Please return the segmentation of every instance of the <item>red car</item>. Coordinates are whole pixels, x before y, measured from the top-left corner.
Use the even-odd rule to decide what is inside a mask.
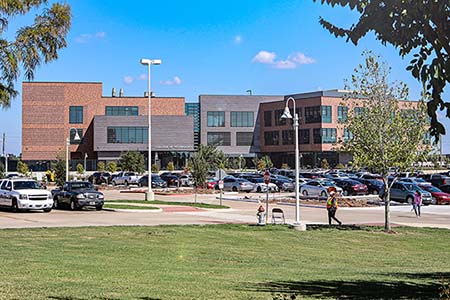
[[[431,193],[433,200],[432,199],[432,204],[450,204],[450,194],[445,193],[443,192],[438,188],[434,186],[430,185],[422,185],[421,188]]]
[[[211,181],[207,181],[207,189],[214,189],[217,183],[217,181],[213,180],[209,180]]]

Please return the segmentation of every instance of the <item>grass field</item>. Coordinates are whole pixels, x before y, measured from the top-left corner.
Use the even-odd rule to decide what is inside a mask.
[[[211,225],[207,226],[112,227],[21,229],[0,230],[0,299],[46,299],[67,300],[100,299],[106,300],[131,299],[149,300],[168,299],[272,299],[276,293],[296,294],[298,299],[354,298],[365,299],[383,298],[402,299],[434,299],[438,297],[440,277],[450,278],[450,261],[449,252],[450,230],[405,228],[396,228],[396,234],[386,234],[377,229],[344,230],[321,228],[299,232],[284,226]]]
[[[112,204],[116,202],[125,203],[143,204],[158,205],[175,205],[188,206],[202,208],[220,209],[229,208],[228,206],[214,204],[210,204],[198,202],[182,202],[168,201],[154,200],[150,201],[140,200],[107,200],[109,201],[105,201],[105,203],[110,204]]]
[[[128,209],[147,210],[158,210],[158,207],[154,206],[147,205],[147,206],[130,205],[122,204],[116,204],[108,202],[106,202],[103,207],[105,208],[114,209]]]

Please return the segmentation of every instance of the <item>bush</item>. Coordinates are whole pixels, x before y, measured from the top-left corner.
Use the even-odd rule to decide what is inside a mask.
[[[323,159],[322,162],[322,166],[320,166],[324,169],[329,169],[330,167],[329,163],[328,163],[327,159]]]
[[[151,169],[153,174],[154,173],[158,173],[159,172],[159,168],[157,164],[152,164]]]
[[[113,173],[117,171],[117,164],[114,162],[108,162],[107,166],[106,168],[108,172]]]
[[[174,168],[174,163],[173,162],[169,162],[167,165],[167,170],[171,172],[174,171],[175,167]]]
[[[80,163],[78,165],[77,163],[76,170],[77,168],[77,172],[79,175],[83,175],[85,172],[83,165]]]
[[[287,163],[283,163],[281,166],[281,169],[290,169],[290,167]]]
[[[105,172],[105,163],[101,161],[97,163],[97,171],[103,172],[104,170]]]
[[[338,163],[340,164],[337,164],[335,168],[338,169],[344,169],[345,167],[342,163]]]
[[[19,173],[24,175],[27,176],[29,172],[28,165],[25,163],[21,161],[19,161],[17,165],[17,170]]]

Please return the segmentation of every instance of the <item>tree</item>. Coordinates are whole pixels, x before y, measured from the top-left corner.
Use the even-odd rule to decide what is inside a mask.
[[[19,173],[24,175],[27,176],[29,172],[28,165],[25,163],[21,161],[19,161],[17,165],[17,170]]]
[[[260,171],[262,171],[269,168],[273,167],[273,164],[269,156],[265,155],[256,161],[256,168]]]
[[[43,63],[48,63],[58,58],[58,51],[67,46],[66,37],[71,24],[71,17],[70,6],[66,4],[55,3],[48,9],[46,0],[18,0],[16,1],[0,1],[0,35],[7,29],[10,20],[15,18],[20,15],[24,15],[32,10],[37,9],[44,5],[45,7],[42,14],[36,16],[32,25],[19,28],[15,34],[9,34],[16,39],[10,40],[0,37],[0,70],[1,74],[0,89],[0,107],[7,108],[11,105],[11,100],[17,96],[18,92],[15,87],[15,82],[20,75],[20,70],[23,69],[26,80],[34,80],[34,70]]]
[[[52,163],[52,170],[53,168],[55,172],[56,181],[56,185],[61,187],[62,186],[64,185],[65,179],[66,167],[65,163],[65,159],[63,155],[62,154],[58,154],[56,158],[57,158],[56,162]]]
[[[120,166],[123,171],[134,171],[139,173],[143,173],[145,169],[144,170],[145,160],[144,156],[141,152],[131,151],[121,155],[119,163]]]
[[[352,11],[356,9],[360,15],[358,22],[347,29],[335,26],[321,17],[319,22],[322,26],[337,37],[345,37],[355,45],[369,32],[373,31],[378,39],[384,45],[388,43],[399,49],[399,53],[403,57],[415,50],[413,57],[407,69],[412,72],[413,77],[421,81],[425,86],[428,98],[427,107],[428,114],[431,118],[430,134],[438,139],[440,134],[445,134],[445,128],[437,119],[436,109],[446,110],[446,115],[450,118],[450,103],[442,100],[441,95],[450,78],[450,2],[445,0],[368,0],[364,1],[354,0],[320,0],[321,4],[326,3],[333,6],[338,5],[343,7],[348,5]]]
[[[97,163],[97,171],[101,172],[105,171],[105,163],[101,161]]]
[[[108,162],[106,168],[107,171],[111,173],[113,173],[117,171],[117,164],[114,162]]]
[[[383,175],[385,187],[385,230],[390,231],[390,188],[394,181],[388,186],[388,172],[390,167],[395,167],[404,170],[411,167],[414,162],[419,161],[428,154],[428,146],[423,143],[429,125],[426,114],[424,102],[416,102],[417,107],[413,106],[411,102],[404,102],[400,105],[399,100],[406,100],[408,96],[407,86],[402,83],[388,83],[388,77],[390,70],[384,62],[378,62],[379,58],[374,56],[370,52],[365,54],[365,62],[356,68],[346,89],[354,91],[345,97],[343,105],[347,105],[349,112],[353,111],[354,105],[353,99],[362,97],[364,105],[359,109],[359,113],[348,113],[347,122],[343,124],[344,134],[344,138],[341,142],[343,151],[347,151],[353,154],[353,165],[365,166],[373,172]]]
[[[207,176],[210,166],[208,160],[214,160],[212,153],[218,153],[212,150],[210,146],[199,145],[197,152],[189,159],[188,163],[194,183],[195,191],[195,203],[197,198],[197,191],[198,187],[203,187],[206,181]]]
[[[76,167],[77,171],[77,172],[80,176],[84,174],[85,172],[83,165],[80,163],[79,164],[78,163]]]
[[[323,170],[324,169],[329,169],[330,167],[329,163],[328,163],[327,159],[323,159],[321,165]]]
[[[167,165],[167,170],[171,172],[174,171],[175,167],[174,168],[174,164],[171,160]]]
[[[151,169],[153,174],[154,173],[158,173],[159,172],[159,168],[157,164],[152,164]]]

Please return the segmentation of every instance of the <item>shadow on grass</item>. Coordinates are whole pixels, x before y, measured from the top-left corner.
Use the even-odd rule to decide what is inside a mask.
[[[121,300],[118,298],[98,297],[82,298],[66,296],[49,296],[48,299],[59,300],[86,300],[90,299],[101,300]],[[140,297],[136,299],[143,300],[161,300],[160,298],[144,297]]]
[[[307,226],[307,230],[325,230],[329,229],[344,230],[352,230],[367,231],[378,230],[382,228],[377,226],[357,225],[353,224],[337,225],[317,224],[308,224]]]
[[[284,293],[291,294],[295,294],[299,296],[321,299],[325,298],[342,299],[437,299],[439,296],[439,291],[440,285],[428,282],[424,283],[419,283],[400,281],[358,281],[284,281],[260,283],[246,289],[256,292]]]

